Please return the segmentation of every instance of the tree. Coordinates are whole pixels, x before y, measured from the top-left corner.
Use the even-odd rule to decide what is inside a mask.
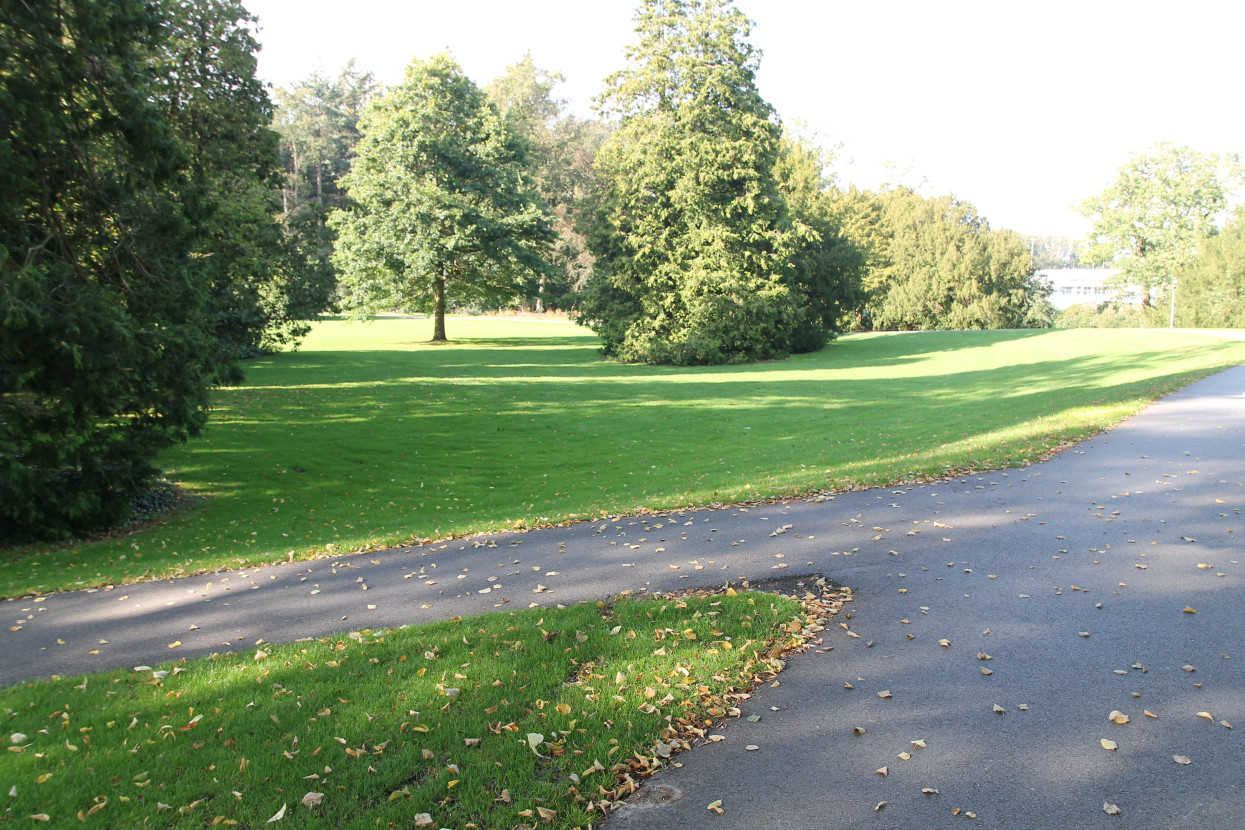
[[[282,179],[277,134],[271,129],[272,105],[263,83],[255,76],[258,46],[249,27],[256,21],[237,0],[162,0],[166,35],[155,57],[156,98],[190,156],[188,201],[197,234],[194,260],[209,284],[209,312],[218,364],[225,368],[222,378],[241,379],[236,362],[261,350],[296,342],[308,329],[307,321],[324,309],[331,299],[331,287],[306,282],[307,266],[298,247],[289,243],[278,220],[279,204],[274,200]]]
[[[833,195],[833,178],[826,172],[832,160],[831,154],[802,137],[784,133],[775,169],[775,175],[790,214],[797,246],[792,257],[791,283],[797,295],[798,312],[790,343],[792,351],[801,353],[819,350],[842,328],[841,320],[864,300],[861,283],[866,253],[843,234],[845,213]]]
[[[1113,262],[1122,272],[1116,279],[1121,289],[1132,285],[1141,291],[1143,308],[1150,306],[1156,293],[1169,293],[1175,273],[1192,263],[1199,241],[1212,233],[1214,217],[1225,208],[1227,193],[1223,171],[1225,159],[1184,147],[1160,142],[1147,153],[1136,154],[1119,170],[1113,183],[1101,193],[1084,201],[1078,209],[1095,222],[1087,239],[1085,257],[1089,262]]]
[[[546,213],[524,177],[524,148],[482,93],[449,56],[444,54],[408,65],[403,82],[369,105],[360,120],[361,137],[352,171],[344,180],[350,202],[329,220],[340,235],[334,257],[353,308],[364,314],[390,308],[417,308],[434,314],[434,341],[445,341],[445,314],[449,304],[501,300],[520,293],[524,279],[547,268],[542,256],[553,236]]]
[[[111,0],[105,3],[62,0],[9,3],[0,22],[0,370],[0,537],[8,524],[32,535],[58,536],[106,527],[128,516],[130,500],[159,475],[153,463],[159,451],[198,432],[206,419],[208,382],[213,373],[204,311],[205,290],[189,255],[194,228],[187,219],[193,197],[182,174],[186,150],[155,99],[158,77],[151,56],[165,45],[164,16],[143,0]]]
[[[790,284],[790,238],[785,205],[774,174],[780,130],[754,81],[760,56],[747,41],[751,22],[727,0],[646,0],[637,14],[638,43],[628,50],[628,67],[609,77],[600,104],[603,112],[622,121],[602,148],[595,164],[603,186],[590,237],[599,266],[585,293],[581,319],[603,337],[605,353],[630,361],[685,364],[704,364],[786,356],[797,319],[797,298]]]
[[[1205,328],[1245,328],[1245,207],[1238,207],[1230,220],[1220,233],[1202,240],[1193,263],[1181,271],[1178,278],[1177,323],[1182,326]]]
[[[856,193],[847,201],[856,218],[847,224],[860,236],[860,246],[868,251],[870,273],[863,280],[868,294],[861,323],[867,328],[909,330],[948,329],[988,329],[1049,326],[1053,310],[1048,303],[1049,288],[1035,279],[1026,240],[1011,232],[992,230],[972,205],[950,196],[927,199],[906,188],[896,188],[873,197],[877,208],[869,205],[869,195]]]
[[[280,136],[280,149],[285,175],[281,190],[281,221],[288,242],[298,253],[298,263],[306,263],[298,283],[324,299],[320,306],[332,305],[329,299],[336,296],[336,275],[331,262],[336,236],[326,223],[329,211],[344,204],[345,195],[339,181],[349,170],[359,136],[358,121],[366,104],[378,91],[373,75],[360,71],[352,60],[333,78],[317,71],[290,88],[275,90],[277,103],[275,127]]]
[[[552,214],[556,238],[549,256],[550,270],[539,274],[537,283],[526,293],[534,298],[537,312],[547,307],[567,309],[593,270],[594,261],[585,236],[578,227],[583,205],[594,185],[593,161],[609,132],[607,125],[595,120],[577,118],[565,112],[565,102],[553,95],[563,76],[536,68],[529,54],[486,87],[485,92],[506,120],[513,132],[527,142],[527,173],[541,198]]]

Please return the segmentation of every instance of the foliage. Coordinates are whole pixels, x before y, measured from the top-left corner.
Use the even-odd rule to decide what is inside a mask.
[[[1026,241],[1012,232],[992,230],[972,205],[950,196],[927,199],[906,188],[896,188],[874,196],[852,192],[845,199],[845,209],[856,214],[850,225],[869,254],[870,272],[864,281],[868,294],[864,314],[864,326],[879,329],[914,330],[949,329],[989,329],[1049,326],[1053,310],[1048,302],[1049,288],[1034,278]]]
[[[1139,306],[1118,302],[1106,302],[1102,303],[1083,303],[1070,306],[1061,310],[1054,316],[1053,327],[1063,329],[1086,328],[1151,328],[1166,327],[1168,323],[1167,316],[1162,310],[1154,307],[1143,308]]]
[[[165,452],[161,464],[187,497],[187,506],[142,533],[69,545],[37,545],[6,551],[0,567],[0,597],[118,583],[134,579],[310,558],[474,533],[610,515],[911,482],[961,469],[985,470],[1020,464],[1109,425],[1195,377],[1245,361],[1245,343],[1183,333],[1018,331],[851,335],[818,353],[744,366],[673,368],[600,361],[593,333],[564,323],[461,317],[453,344],[430,345],[431,320],[385,319],[366,325],[343,321],[317,323],[301,351],[260,358],[247,367],[250,385],[215,390],[212,428],[191,444]]]
[[[1040,270],[1076,268],[1080,266],[1080,258],[1076,246],[1076,242],[1073,238],[1065,236],[1032,236],[1027,238],[1029,243],[1033,266],[1035,270]]]
[[[1146,153],[1136,154],[1117,173],[1115,180],[1101,193],[1084,201],[1078,209],[1095,223],[1086,243],[1085,258],[1091,262],[1110,262],[1122,272],[1116,279],[1120,287],[1135,286],[1141,289],[1143,306],[1151,306],[1155,294],[1169,294],[1175,274],[1192,263],[1200,240],[1212,234],[1214,217],[1224,209],[1228,190],[1223,158],[1181,146],[1161,142]]]
[[[170,124],[147,94],[156,82],[150,57],[163,44],[162,19],[147,3],[129,0],[106,3],[50,2],[10,4],[0,28],[0,302],[0,524],[14,524],[38,535],[56,536],[104,527],[128,516],[130,499],[154,480],[156,453],[197,433],[206,418],[209,364],[202,285],[188,257],[185,184],[178,172],[186,157]]]
[[[322,286],[305,282],[306,265],[297,246],[288,245],[277,219],[273,198],[280,176],[276,134],[268,126],[272,119],[271,103],[262,82],[255,76],[257,44],[249,27],[256,21],[237,0],[162,0],[166,34],[155,57],[155,97],[190,156],[188,197],[196,232],[194,260],[208,286],[209,321],[214,339],[215,359],[226,379],[240,380],[235,361],[264,349],[295,342],[308,329],[305,322],[325,308],[331,298]]]
[[[506,120],[512,131],[527,143],[527,173],[541,198],[553,215],[553,227],[556,237],[548,258],[551,268],[538,274],[534,285],[529,286],[524,299],[534,299],[537,312],[548,308],[569,309],[593,271],[594,259],[579,225],[583,205],[594,185],[593,160],[609,132],[608,126],[600,121],[578,118],[565,112],[565,101],[555,97],[553,91],[563,78],[535,67],[529,54],[486,87],[485,92]]]
[[[384,631],[363,631],[134,670],[34,682],[5,689],[5,782],[17,782],[8,798],[10,814],[67,825],[78,819],[109,827],[264,826],[280,815],[281,824],[346,828],[433,826],[502,830],[557,820],[557,827],[585,827],[601,821],[613,804],[700,736],[748,691],[781,671],[780,653],[805,639],[844,599],[808,610],[793,598],[733,590],[718,596],[656,596],[491,614]]]
[[[1245,207],[1238,207],[1231,220],[1220,233],[1202,240],[1194,262],[1179,273],[1176,322],[1180,326],[1204,328],[1245,328]]]
[[[317,71],[290,88],[275,90],[277,106],[274,126],[280,136],[281,157],[285,168],[285,178],[281,190],[282,223],[290,243],[298,252],[298,261],[307,263],[300,282],[325,297],[336,297],[336,277],[330,260],[336,237],[326,223],[329,211],[345,204],[345,193],[339,182],[348,171],[359,136],[358,121],[367,102],[378,93],[373,74],[359,71],[352,59],[333,79]]]
[[[790,349],[797,354],[818,351],[842,328],[841,321],[864,300],[861,282],[865,261],[865,251],[844,236],[843,225],[845,212],[831,193],[832,181],[826,171],[832,159],[829,153],[802,137],[784,134],[774,172],[792,220],[797,247],[793,254],[791,282],[798,298],[797,321],[791,334]]]
[[[334,257],[354,310],[364,313],[403,307],[431,311],[436,321],[433,340],[445,341],[445,316],[448,305],[507,299],[521,293],[524,279],[547,269],[543,254],[553,237],[545,210],[525,180],[524,148],[482,93],[449,56],[444,54],[408,65],[403,82],[369,104],[360,121],[361,137],[352,169],[345,182],[351,202],[330,218],[340,237]]]
[[[629,66],[611,76],[600,102],[604,112],[622,120],[596,158],[603,191],[595,212],[591,240],[599,264],[581,305],[582,319],[602,337],[606,354],[628,361],[682,364],[708,364],[783,356],[789,352],[792,332],[798,322],[797,298],[790,284],[791,241],[785,205],[774,174],[780,131],[754,82],[759,56],[747,41],[751,23],[726,0],[646,0],[637,15],[639,42],[628,50]]]

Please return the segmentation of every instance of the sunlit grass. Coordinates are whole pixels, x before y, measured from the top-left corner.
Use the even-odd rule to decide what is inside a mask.
[[[662,509],[881,485],[1025,463],[1110,425],[1191,380],[1245,361],[1245,344],[1196,334],[1127,330],[867,334],[844,337],[819,353],[764,364],[702,368],[626,366],[600,360],[594,335],[569,323],[482,319],[450,320],[451,344],[430,346],[431,322],[391,318],[371,323],[327,322],[318,325],[301,350],[249,363],[246,386],[216,390],[212,420],[204,436],[162,458],[169,477],[200,502],[157,527],[101,541],[5,550],[0,568],[0,594],[10,596],[390,546],[425,539],[647,509]]]
[[[695,598],[648,598],[494,614],[405,629],[361,632],[197,660],[74,678],[42,680],[5,689],[0,714],[5,751],[0,782],[7,793],[1,822],[50,821],[54,826],[147,827],[262,826],[280,814],[280,826],[509,828],[542,826],[573,827],[599,823],[606,808],[679,746],[693,742],[732,708],[739,694],[781,667],[771,655],[771,642],[780,648],[813,619],[794,599],[748,592]]]

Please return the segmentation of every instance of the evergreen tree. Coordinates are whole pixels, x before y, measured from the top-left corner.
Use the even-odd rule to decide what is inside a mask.
[[[799,321],[797,292],[791,286],[790,259],[793,248],[785,205],[774,174],[780,131],[771,109],[754,84],[759,56],[747,41],[751,23],[727,0],[646,0],[637,15],[638,44],[628,50],[628,67],[610,77],[601,102],[603,112],[621,120],[596,159],[602,187],[591,239],[599,265],[581,303],[582,319],[601,335],[606,353],[628,361],[686,364],[707,364],[782,356],[790,351],[792,334]]]
[[[206,419],[210,364],[202,283],[189,255],[193,226],[185,219],[184,147],[155,100],[157,77],[151,56],[165,44],[164,17],[143,0],[111,0],[105,3],[64,0],[32,0],[9,4],[0,18],[0,469],[0,538],[17,531],[52,537],[104,527],[128,516],[130,500],[158,475],[153,463],[160,450],[197,433]]]

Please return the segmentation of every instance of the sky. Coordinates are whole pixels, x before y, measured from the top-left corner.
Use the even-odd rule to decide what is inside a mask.
[[[1104,189],[1129,157],[1165,140],[1205,152],[1245,154],[1245,107],[1241,103],[1240,36],[1245,30],[1245,4],[1231,0],[1185,0],[1179,3],[1144,0],[993,0],[989,2],[885,0],[735,0],[755,24],[749,41],[763,53],[756,84],[785,123],[800,123],[826,147],[841,146],[834,170],[840,182],[873,189],[885,183],[914,186],[927,196],[951,193],[976,205],[991,224],[1031,235],[1083,235],[1090,227],[1074,205]],[[536,66],[565,76],[558,91],[576,114],[589,117],[605,76],[625,66],[625,48],[635,41],[632,0],[242,0],[260,20],[259,76],[275,86],[289,86],[318,68],[333,75],[352,57],[383,84],[396,84],[409,61],[448,50],[481,87],[530,52]]]

